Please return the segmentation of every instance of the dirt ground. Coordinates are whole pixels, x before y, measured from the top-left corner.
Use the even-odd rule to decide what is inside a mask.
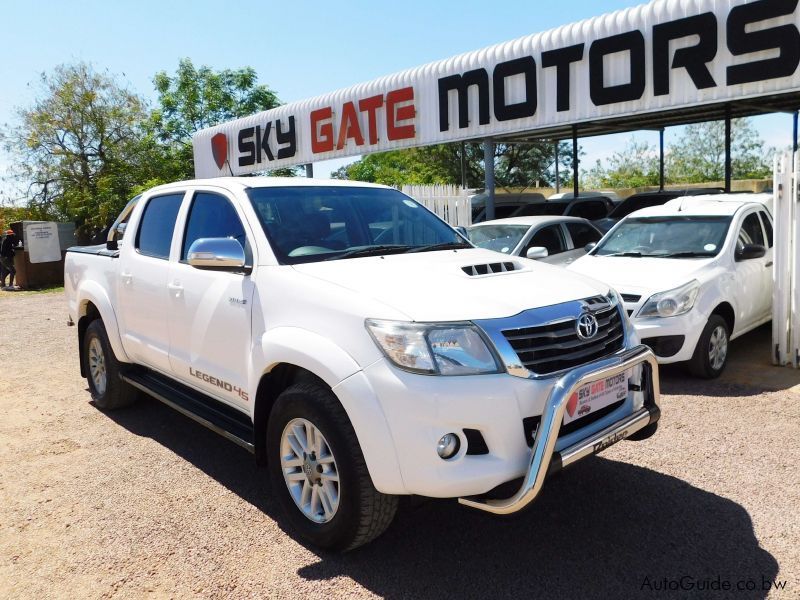
[[[771,598],[800,598],[800,374],[758,366],[759,378],[747,378],[747,363],[733,361],[728,378],[712,384],[689,379],[679,367],[662,370],[663,418],[658,435],[642,443],[622,442],[552,479],[530,512],[505,521],[439,501],[404,509],[390,530],[375,543],[345,556],[320,554],[298,542],[285,528],[265,474],[245,451],[151,399],[110,415],[96,409],[78,372],[75,328],[67,328],[63,294],[2,294],[0,306],[0,598],[330,597],[449,598],[508,597],[543,598],[711,597],[764,598],[773,580],[786,585]],[[738,353],[766,339],[763,330],[736,343]]]

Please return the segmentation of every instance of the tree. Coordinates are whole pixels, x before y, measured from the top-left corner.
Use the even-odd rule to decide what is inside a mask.
[[[158,95],[158,107],[152,112],[151,125],[164,153],[164,180],[190,179],[194,177],[194,170],[191,137],[198,130],[227,121],[277,107],[280,103],[275,93],[267,85],[259,84],[255,69],[248,67],[235,70],[228,69],[216,72],[207,66],[195,67],[189,58],[180,60],[176,74],[172,77],[163,71],[156,74],[153,81]]]
[[[116,78],[106,72],[98,72],[88,63],[57,66],[51,74],[41,74],[39,93],[31,108],[18,111],[21,124],[7,133],[7,147],[14,159],[14,174],[24,187],[29,213],[42,218],[74,220],[80,234],[90,234],[113,218],[132,195],[134,187],[152,176],[151,145],[144,127],[147,117],[146,108],[142,99],[119,83]]]
[[[375,182],[389,185],[416,184],[461,183],[461,144],[454,143],[372,154],[341,168],[331,175],[336,178]],[[495,178],[497,187],[515,188],[537,187],[554,183],[554,169],[555,159],[553,142],[538,141],[529,143],[495,144]],[[467,187],[478,188],[484,185],[484,152],[481,144],[467,143],[465,147],[465,171]],[[571,162],[571,150],[569,144],[563,143],[559,146],[559,164],[563,167],[561,177],[563,184]]]
[[[725,128],[724,121],[709,122],[687,125],[680,139],[671,149],[668,158],[668,171],[670,180],[677,183],[690,183],[725,180]],[[764,144],[749,118],[732,120],[731,151],[732,175],[734,179],[755,179],[769,177],[772,172],[770,156],[775,150],[765,149]]]
[[[640,142],[632,137],[622,151],[616,152],[608,159],[608,167],[604,167],[602,163],[598,160],[593,168],[586,172],[584,182],[588,188],[633,188],[659,185],[659,156],[656,148],[646,142]]]

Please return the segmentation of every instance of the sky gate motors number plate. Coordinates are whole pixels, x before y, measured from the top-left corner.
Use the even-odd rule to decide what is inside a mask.
[[[613,376],[588,383],[572,394],[567,403],[562,423],[565,425],[608,406],[620,400],[624,400],[628,393],[628,380],[632,373],[631,369]]]

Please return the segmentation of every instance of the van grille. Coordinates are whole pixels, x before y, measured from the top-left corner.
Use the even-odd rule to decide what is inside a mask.
[[[624,332],[619,310],[606,302],[602,307],[590,311],[598,320],[599,328],[594,337],[588,340],[583,340],[578,337],[576,327],[576,317],[540,326],[502,330],[503,334],[517,354],[522,364],[530,371],[539,375],[555,373],[611,354],[621,349],[624,344]],[[592,309],[593,303],[588,303]]]

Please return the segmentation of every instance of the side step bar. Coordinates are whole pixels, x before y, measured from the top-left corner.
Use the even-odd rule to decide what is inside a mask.
[[[154,372],[145,370],[132,370],[122,375],[122,379],[131,385],[251,452],[255,452],[254,444],[255,440],[253,424],[247,415],[208,396]]]

